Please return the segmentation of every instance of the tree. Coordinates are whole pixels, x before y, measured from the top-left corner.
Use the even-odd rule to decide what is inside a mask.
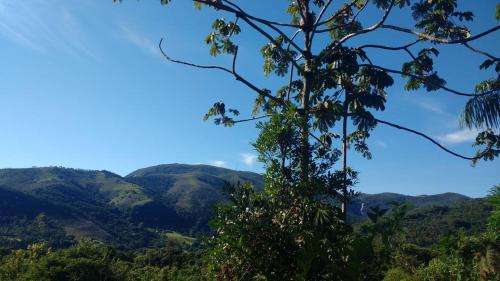
[[[256,94],[253,117],[239,120],[240,111],[229,107],[222,101],[216,102],[204,118],[214,118],[215,123],[230,126],[246,121],[265,120],[257,126],[262,130],[255,146],[266,167],[266,185],[264,193],[256,193],[245,186],[231,187],[232,204],[220,206],[216,222],[221,238],[219,246],[228,245],[233,247],[234,257],[226,256],[218,277],[228,279],[245,278],[250,271],[266,280],[288,277],[297,280],[331,280],[336,268],[315,271],[311,265],[331,263],[339,266],[343,258],[341,250],[340,256],[324,260],[338,236],[344,233],[345,225],[333,221],[338,218],[347,221],[347,205],[353,194],[351,187],[356,181],[356,174],[348,165],[348,149],[352,147],[366,158],[371,157],[366,141],[373,129],[380,124],[408,132],[427,139],[444,151],[457,157],[475,162],[480,159],[491,160],[500,154],[500,136],[493,131],[500,126],[499,94],[500,78],[500,60],[495,56],[472,46],[473,42],[500,30],[500,24],[473,35],[465,24],[474,20],[473,12],[459,10],[456,0],[354,0],[337,5],[333,0],[306,0],[286,1],[289,21],[280,22],[250,14],[238,2],[227,0],[193,0],[197,8],[210,8],[224,16],[230,15],[235,19],[217,18],[212,25],[213,30],[205,39],[212,56],[232,55],[232,64],[227,67],[215,65],[202,65],[172,58],[167,54],[161,39],[159,47],[166,60],[201,69],[222,71],[232,76]],[[396,78],[404,80],[407,91],[422,89],[430,92],[436,91],[468,98],[462,118],[462,126],[484,129],[478,134],[475,145],[483,147],[475,156],[465,156],[452,151],[422,132],[374,116],[384,110],[388,91]],[[493,70],[493,78],[479,83],[473,92],[460,91],[448,86],[435,69],[434,63],[444,45],[462,46],[487,59],[479,66],[483,70]],[[282,88],[274,91],[264,88],[244,77],[238,68],[238,33],[252,31],[269,42],[261,48],[264,74],[285,78],[287,82]],[[240,241],[236,235],[261,232],[265,228],[271,236],[264,237],[280,245],[280,254],[288,254],[290,259],[270,258],[258,268],[246,268],[247,260],[253,257],[256,266],[259,255],[264,258],[264,246],[245,244],[255,242],[250,239]],[[400,69],[393,69],[376,63],[370,51],[374,49],[408,54],[408,61],[402,64]],[[395,42],[384,45],[357,43],[353,38],[359,39],[378,30],[394,32]],[[388,24],[387,19],[396,12],[406,13],[410,8],[415,27],[409,28]],[[360,14],[374,8],[382,11],[379,19],[373,24],[362,22]],[[290,262],[295,265],[289,272],[275,272],[272,268],[282,268],[283,263],[290,267]],[[319,253],[315,256],[301,255],[311,249]],[[334,164],[341,160],[341,169],[336,172]],[[285,236],[283,228],[293,232],[293,236]],[[341,210],[336,209],[335,200],[341,201]],[[304,225],[310,226],[308,239],[302,240],[308,230]],[[500,5],[497,5],[496,18],[500,19]],[[320,245],[315,242],[320,237],[324,243]],[[167,4],[173,0],[162,0],[161,4]],[[411,42],[402,41],[411,36]],[[280,213],[284,221],[278,221]]]
[[[342,172],[348,170],[347,155],[350,146],[367,158],[371,156],[365,141],[378,123],[415,134],[428,140],[446,152],[463,159],[475,161],[480,159],[491,160],[500,153],[500,136],[493,131],[500,126],[499,76],[500,70],[500,58],[471,46],[472,42],[500,30],[500,24],[474,35],[465,24],[474,20],[474,14],[469,11],[460,11],[456,0],[431,0],[427,1],[395,0],[355,0],[343,3],[337,9],[333,0],[309,0],[289,1],[287,12],[290,17],[290,22],[279,22],[249,14],[234,1],[193,0],[196,8],[209,7],[222,14],[235,16],[234,22],[221,17],[212,24],[213,31],[204,40],[210,47],[210,55],[215,56],[225,54],[233,56],[232,66],[200,65],[171,58],[165,51],[160,40],[160,48],[165,58],[173,62],[199,68],[223,71],[229,74],[256,93],[254,117],[237,121],[239,110],[227,109],[223,101],[215,103],[205,118],[215,117],[215,123],[230,126],[240,122],[251,121],[293,110],[301,123],[300,144],[302,153],[300,169],[302,181],[308,181],[311,160],[308,156],[315,143],[333,150],[336,144],[331,140],[337,138],[341,143]],[[436,91],[468,98],[461,120],[464,127],[485,129],[477,136],[475,145],[485,147],[474,156],[464,156],[450,150],[424,133],[375,117],[373,111],[385,110],[386,90],[393,85],[395,77],[405,80],[405,89],[409,91],[422,88],[429,92]],[[478,83],[474,91],[466,92],[450,88],[434,68],[434,62],[442,45],[462,46],[487,59],[479,66],[482,71],[494,68],[495,77]],[[244,77],[237,69],[238,45],[235,38],[241,31],[242,22],[248,30],[252,30],[270,42],[261,48],[266,76],[273,73],[280,77],[289,76],[288,83],[275,92],[258,86]],[[400,46],[352,43],[353,38],[363,36],[378,30],[394,31],[394,35],[409,35],[415,39]],[[370,49],[379,49],[389,52],[406,52],[409,60],[398,69],[392,69],[374,63],[370,54]],[[414,29],[387,24],[388,17],[397,11],[406,12],[405,8],[410,8],[415,24]],[[383,11],[380,20],[366,27],[359,16],[373,6]],[[346,219],[349,190],[343,187],[343,214]],[[326,45],[313,47],[313,43],[326,41]],[[349,133],[349,120],[355,129]],[[168,4],[172,0],[161,0],[161,4]],[[499,4],[495,16],[500,19]],[[414,51],[419,46],[423,47],[418,51]],[[261,111],[264,115],[256,116]]]

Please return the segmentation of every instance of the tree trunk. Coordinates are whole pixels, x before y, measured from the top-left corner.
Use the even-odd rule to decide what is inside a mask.
[[[347,177],[347,129],[348,107],[348,92],[346,88],[345,93],[345,98],[343,106],[343,110],[344,116],[343,115],[342,138],[342,165],[343,179],[344,181],[342,185],[342,217],[345,223],[347,222],[348,210],[348,200]]]
[[[309,103],[312,79],[312,65],[311,42],[311,38],[312,22],[310,18],[312,16],[309,11],[309,0],[302,1],[304,15],[302,19],[303,24],[302,29],[304,36],[304,56],[305,62],[303,78],[303,83],[301,109],[300,113],[302,118],[301,131],[301,178],[304,183],[308,183],[309,179],[310,150],[309,137],[310,130],[309,125]]]

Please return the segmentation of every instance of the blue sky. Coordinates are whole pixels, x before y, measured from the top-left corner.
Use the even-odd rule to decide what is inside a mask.
[[[251,122],[231,128],[218,127],[201,119],[213,102],[221,100],[247,114],[254,94],[223,73],[197,70],[163,61],[157,46],[159,39],[165,37],[167,50],[171,56],[201,63],[229,64],[230,58],[211,58],[203,41],[215,16],[212,11],[195,11],[190,1],[178,0],[168,7],[160,6],[157,1],[127,1],[118,5],[109,0],[0,0],[0,107],[0,167],[62,166],[89,169],[104,169],[124,175],[138,168],[164,163],[205,163],[243,170],[262,171],[249,144],[258,134]],[[449,156],[425,140],[387,127],[378,126],[369,142],[374,156],[373,160],[364,160],[352,152],[349,156],[351,166],[360,171],[359,191],[370,193],[388,191],[409,194],[432,194],[446,192],[457,192],[476,197],[484,196],[493,185],[500,183],[500,166],[498,162],[480,162],[473,169],[469,162]],[[458,117],[466,99],[442,92],[426,93],[422,91],[405,92],[399,81],[389,92],[387,111],[377,114],[380,119],[389,120],[427,133],[457,152],[472,155],[476,151],[470,147],[475,133],[458,128]],[[475,83],[491,74],[479,71],[477,66],[484,58],[457,47],[445,47],[438,60],[439,73],[447,79],[449,87],[471,92]],[[277,77],[263,78],[259,49],[264,41],[251,32],[244,32],[238,39],[242,44],[240,48],[239,69],[250,79],[262,87],[275,89],[285,82]],[[459,1],[475,12],[478,22],[472,25],[474,32],[494,25],[494,0]],[[282,8],[277,4],[258,5],[259,1],[242,1],[248,10],[278,19]],[[377,62],[396,69],[406,57],[374,51]],[[498,54],[500,36],[497,32],[473,45]],[[393,33],[380,32],[357,40],[365,42],[397,44]],[[409,14],[389,16],[388,22],[410,27]],[[369,22],[379,21],[380,11],[369,11],[365,18]]]

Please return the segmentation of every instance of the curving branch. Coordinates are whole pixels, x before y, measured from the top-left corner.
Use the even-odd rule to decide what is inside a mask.
[[[207,0],[192,0],[198,3],[204,4],[211,7],[215,9],[222,10],[233,14],[244,21],[251,27],[259,33],[265,37],[277,47],[284,56],[289,56],[287,52],[277,42],[271,35],[253,22],[256,18],[250,15],[241,9],[236,5],[226,0],[224,2],[229,4],[227,5],[223,4],[223,1],[219,1]],[[289,43],[300,52],[301,52],[302,54],[303,50],[285,34],[275,26],[270,23],[266,23],[266,20],[258,21],[264,24],[272,29],[282,36],[285,41]],[[301,67],[295,62],[291,63],[295,63],[297,68]],[[293,61],[293,58],[290,58],[290,61]]]
[[[290,69],[289,84],[287,94],[287,100],[288,102],[290,100],[290,96],[292,88],[292,84],[294,75],[294,66],[296,66],[292,63],[290,63]],[[292,36],[292,40],[296,39],[295,38],[301,31],[299,28]],[[290,43],[287,48],[287,51],[289,51],[290,47]]]
[[[232,121],[233,124],[246,122],[251,121],[253,121],[265,118],[271,117],[273,115],[268,114],[267,115],[257,116],[259,117],[254,117],[246,119],[236,120]]]
[[[357,47],[357,49],[372,48],[388,50],[393,51],[403,50],[407,53],[408,53],[410,57],[414,60],[416,60],[416,58],[410,50],[409,48],[414,45],[420,42],[421,40],[419,39],[415,41],[402,46],[394,47],[382,45],[370,44],[363,45],[359,47]]]
[[[375,24],[368,28],[352,33],[349,34],[345,36],[339,40],[339,44],[341,44],[350,39],[361,34],[368,33],[373,31],[377,29],[383,25],[390,13],[395,4],[396,0],[392,0],[389,6],[386,10],[381,20]]]
[[[227,0],[223,0],[223,1],[237,10],[238,14],[235,15],[237,16],[245,18],[243,19],[252,19],[267,26],[276,32],[285,39],[288,43],[294,47],[297,51],[302,53],[303,51],[298,45],[281,30],[275,26],[276,22],[269,21],[254,17],[246,12],[241,8],[237,5]],[[300,26],[298,25],[286,25],[289,27],[296,28],[300,28]],[[255,29],[256,26],[250,25]],[[261,31],[258,30],[260,33],[264,35]],[[246,20],[244,20],[249,24],[251,24]],[[276,44],[276,41],[272,43]],[[280,24],[278,25],[282,25],[284,24]]]
[[[489,58],[494,61],[499,61],[500,59],[500,58],[494,56],[484,51],[478,49],[471,46],[470,46],[467,42],[462,44],[467,48],[472,51],[483,55]]]
[[[328,9],[331,4],[332,4],[333,0],[329,0],[327,1],[329,2],[325,3],[317,17],[317,18],[314,24],[314,29],[316,29],[323,16]]]
[[[230,69],[220,66],[212,65],[201,65],[188,62],[175,59],[174,59],[167,55],[163,48],[163,38],[161,38],[158,46],[164,58],[171,62],[184,65],[202,69],[213,69],[220,70],[226,72],[230,74],[234,74],[233,73]]]
[[[348,23],[346,23],[339,25],[334,26],[330,28],[321,29],[319,30],[315,30],[315,33],[323,33],[332,31],[338,29],[346,27],[351,25],[355,22],[357,18],[361,13],[368,5],[369,1],[366,1],[363,5],[356,13]]]
[[[474,157],[470,157],[459,154],[448,149],[432,138],[425,134],[409,128],[405,127],[386,121],[375,118],[373,119],[379,123],[384,124],[397,129],[406,131],[420,136],[430,141],[441,149],[450,154],[459,158],[461,158],[467,160],[475,160],[479,159],[484,155],[482,154],[478,155]]]
[[[311,38],[311,41],[313,41],[314,36],[315,36],[318,25],[322,18],[324,14],[328,9],[331,4],[332,4],[333,0],[329,0],[322,8],[318,16],[317,17],[313,26]]]
[[[358,0],[354,0],[352,1],[342,9],[338,10],[334,15],[330,16],[327,20],[323,21],[321,21],[315,24],[315,27],[318,27],[326,24],[332,21],[341,14],[348,10],[354,6]],[[365,5],[369,2],[367,1],[366,1]]]
[[[283,100],[272,95],[268,92],[264,90],[259,88],[241,76],[236,70],[236,62],[238,51],[237,46],[233,56],[232,69],[220,66],[210,65],[201,65],[188,62],[180,60],[174,59],[167,55],[163,48],[163,39],[162,37],[159,43],[159,48],[164,58],[171,62],[188,66],[203,69],[211,69],[223,71],[230,74],[235,77],[236,80],[241,82],[254,91],[258,94],[269,99],[274,101],[279,104],[284,104]]]
[[[480,38],[487,35],[500,29],[500,24],[476,35],[467,38],[452,40],[444,38],[435,37],[431,35],[420,32],[413,30],[392,25],[382,25],[381,28],[393,30],[418,36],[420,38],[426,39],[432,42],[438,43],[449,44],[461,44],[469,42]]]
[[[389,46],[372,44],[368,44],[357,47],[358,49],[369,48],[378,48],[388,50],[403,50],[412,46],[416,44],[422,40],[419,39],[415,41],[402,46],[394,47]]]
[[[431,85],[439,88],[447,92],[460,96],[475,97],[489,94],[495,91],[495,90],[486,91],[481,93],[475,94],[470,94],[458,91],[450,88],[443,85],[435,84],[425,80],[425,77],[409,73],[405,73],[401,71],[397,70],[390,69],[376,65],[372,64],[361,64],[358,66],[363,67],[370,67],[385,71],[391,73],[399,74],[403,76],[408,76],[430,84]]]
[[[245,12],[237,5],[227,0],[223,0],[223,2],[224,2],[236,9],[237,9],[243,13],[247,18],[251,19],[263,24],[268,25],[279,26],[293,28],[300,28],[300,25],[295,24],[285,23],[274,21],[263,19],[249,14]],[[210,5],[215,3],[212,2],[218,2],[216,1],[202,1],[194,0],[197,2],[205,2],[204,4]],[[205,3],[208,2],[210,3]]]

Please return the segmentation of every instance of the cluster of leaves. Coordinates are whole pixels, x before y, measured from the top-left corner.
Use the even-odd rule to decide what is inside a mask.
[[[53,249],[42,243],[29,245],[26,250],[15,250],[7,255],[0,258],[0,281],[55,281],[72,280],[77,281],[106,280],[110,281],[167,280],[191,281],[204,280],[199,253],[195,251],[186,252],[186,245],[172,243],[163,248],[147,250],[143,252],[131,253],[122,252],[98,242],[83,241],[78,244],[65,249]]]
[[[239,34],[241,30],[239,26],[236,22],[227,21],[223,18],[219,18],[221,19],[216,19],[212,25],[213,31],[206,37],[205,41],[210,47],[210,55],[215,56],[222,54],[235,54],[237,47],[231,40],[231,36]]]
[[[419,52],[417,57],[416,57],[411,61],[403,64],[402,68],[403,76],[409,76],[407,83],[406,81],[405,90],[416,90],[423,86],[424,86],[427,91],[434,91],[438,90],[445,85],[445,81],[437,75],[437,71],[434,70],[434,65],[432,55],[437,56],[440,52],[435,48],[424,48]]]
[[[468,11],[457,11],[457,2],[452,0],[421,0],[412,5],[412,12],[413,17],[417,22],[415,26],[420,29],[424,30],[426,34],[429,34],[439,38],[448,38],[454,40],[466,38],[470,36],[470,32],[467,27],[455,24],[457,22],[468,21],[472,21],[474,16],[472,12]]]
[[[215,103],[214,104],[204,116],[204,120],[208,120],[209,118],[214,117],[214,123],[217,125],[231,126],[234,125],[235,121],[234,122],[234,117],[239,116],[239,111],[235,109],[228,109],[226,113],[226,106],[224,102],[220,101]],[[229,115],[229,117],[227,113],[231,114]]]

